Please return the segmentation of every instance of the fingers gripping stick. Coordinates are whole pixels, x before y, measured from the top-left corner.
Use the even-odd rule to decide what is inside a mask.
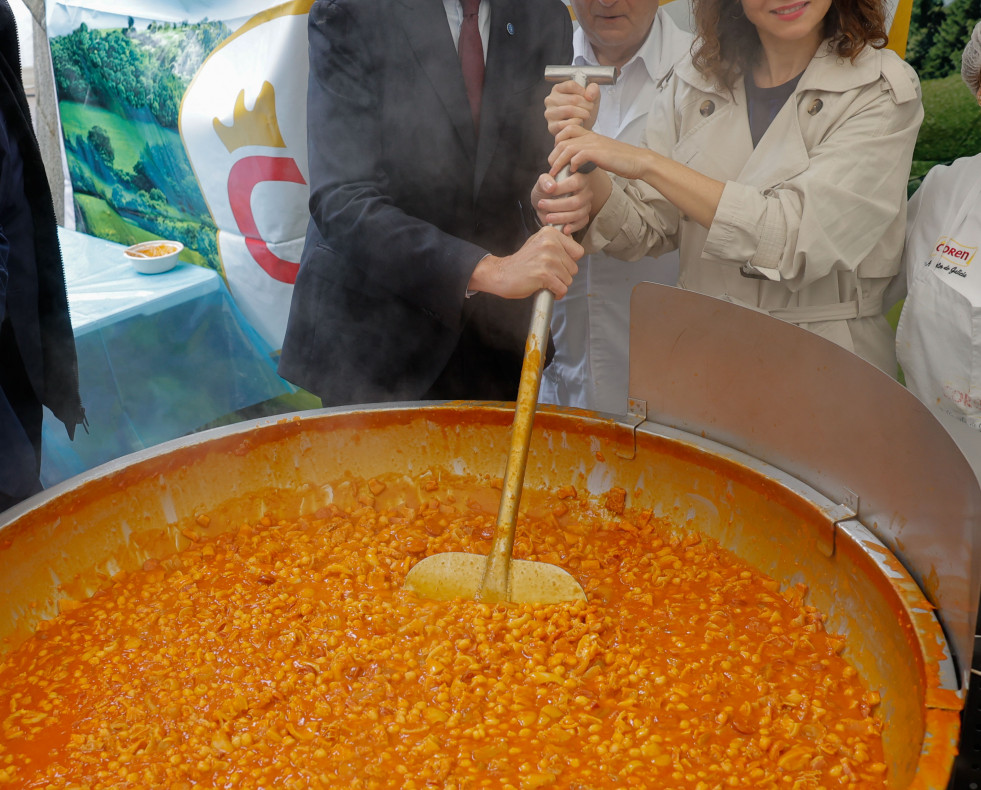
[[[563,82],[571,79],[584,88],[589,83],[602,84],[614,84],[616,80],[616,69],[612,66],[571,66],[546,66],[545,73],[545,79],[549,82]],[[571,175],[571,168],[567,165],[558,173],[557,180],[561,181]],[[587,173],[596,167],[593,163],[588,163],[579,168],[580,172]]]
[[[534,312],[526,348],[525,362],[522,372],[519,394],[519,410],[521,406],[521,394],[525,384],[525,370],[528,366],[529,351],[535,351],[539,360],[538,372],[531,384],[534,388],[534,393],[529,395],[533,405],[537,400],[540,385],[541,369],[544,359],[544,349],[552,313],[554,296],[550,290],[543,289],[536,295]],[[549,82],[563,82],[571,79],[584,88],[589,83],[604,84],[615,84],[617,76],[615,66],[556,65],[545,67],[545,79]],[[559,173],[556,180],[560,182],[570,176],[571,170],[567,164]],[[592,162],[579,168],[580,172],[588,172],[596,166]],[[561,223],[551,225],[561,229]]]

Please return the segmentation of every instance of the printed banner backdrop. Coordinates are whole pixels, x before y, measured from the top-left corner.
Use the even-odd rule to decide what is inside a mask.
[[[61,0],[48,5],[47,19],[68,168],[72,185],[77,230],[125,244],[158,237],[174,238],[186,244],[185,260],[221,271],[242,313],[275,350],[281,345],[308,216],[306,162],[305,101],[307,74],[306,15],[313,0],[274,4],[266,0],[212,0],[205,2],[162,0]]]
[[[216,47],[202,65],[185,94],[180,117],[180,129],[188,155],[218,230],[219,253],[229,287],[246,317],[274,348],[281,347],[308,220],[309,193],[306,146],[307,14],[313,0],[302,0],[273,8],[256,15]]]
[[[185,243],[184,260],[220,271],[244,316],[275,350],[281,346],[308,216],[305,104],[307,73],[306,16],[314,0],[274,3],[264,0],[55,0],[47,6],[47,21],[77,229],[95,236],[127,244],[161,236]],[[904,53],[912,0],[890,0],[891,47]],[[691,27],[689,3],[669,0],[665,9],[682,27]]]

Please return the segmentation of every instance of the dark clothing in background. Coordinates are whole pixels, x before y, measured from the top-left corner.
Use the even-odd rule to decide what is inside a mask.
[[[14,16],[6,0],[0,0],[0,511],[39,491],[42,406],[46,406],[65,424],[70,436],[85,417],[80,403],[74,339],[70,322],[54,208],[21,79],[20,55]]]
[[[553,146],[543,115],[545,66],[572,62],[572,31],[569,10],[558,0],[483,0],[492,4],[479,137],[475,133],[459,61],[441,0],[316,0],[309,14],[310,70],[307,123],[311,189],[311,220],[295,287],[279,370],[283,377],[321,397],[325,405],[433,398],[513,400],[516,395],[533,300],[506,300],[482,292],[466,298],[466,287],[479,260],[489,253],[503,257],[516,251],[536,228],[528,197],[538,175],[548,170],[547,157]]]

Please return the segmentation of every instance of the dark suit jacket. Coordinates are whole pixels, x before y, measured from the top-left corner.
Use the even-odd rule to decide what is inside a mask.
[[[466,287],[477,262],[486,254],[505,255],[517,250],[535,227],[528,196],[553,144],[544,120],[545,65],[571,63],[571,20],[561,0],[492,0],[491,20],[479,138],[475,136],[459,62],[441,0],[317,0],[309,14],[310,74],[308,96],[308,140],[311,187],[311,220],[294,293],[280,366],[281,375],[321,397],[329,405],[437,397],[514,400],[531,312],[531,300],[507,300],[480,293],[466,300]]]

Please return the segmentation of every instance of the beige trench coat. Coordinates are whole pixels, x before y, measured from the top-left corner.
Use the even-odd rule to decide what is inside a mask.
[[[601,250],[627,260],[680,247],[680,287],[733,301],[790,321],[838,343],[895,376],[894,334],[883,316],[882,293],[899,270],[905,232],[906,189],[915,140],[924,114],[916,72],[891,51],[867,48],[854,63],[829,54],[823,43],[800,79],[797,87],[755,149],[752,144],[743,82],[739,78],[731,92],[712,87],[686,58],[648,115],[647,146],[725,184],[723,196],[709,230],[679,214],[676,208],[646,183],[616,179],[612,195],[591,224],[584,239],[587,251]]]

